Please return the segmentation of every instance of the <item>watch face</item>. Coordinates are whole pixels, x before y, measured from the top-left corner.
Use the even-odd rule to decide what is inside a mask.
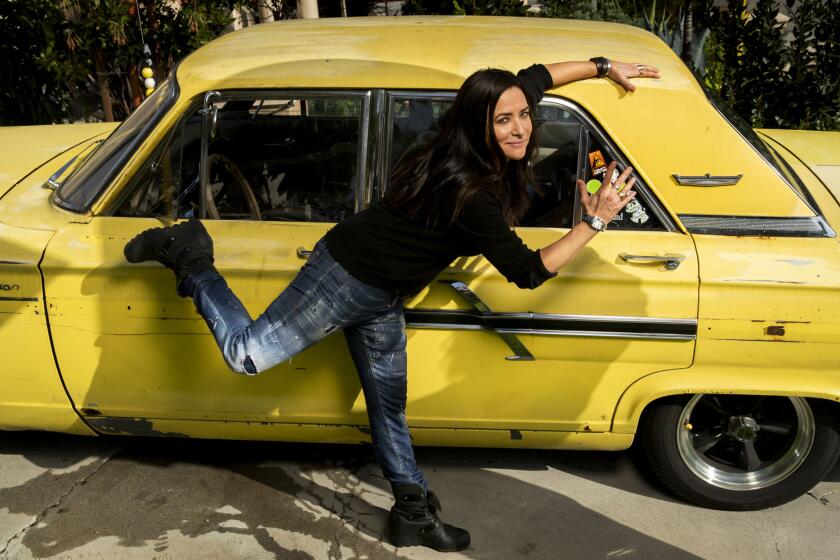
[[[591,216],[587,215],[583,217],[583,221],[587,223],[594,229],[598,231],[602,231],[606,230],[606,224],[603,220],[596,216]]]

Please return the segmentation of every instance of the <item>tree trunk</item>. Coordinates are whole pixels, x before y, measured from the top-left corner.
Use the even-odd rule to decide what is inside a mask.
[[[131,97],[131,105],[128,111],[132,111],[135,109],[141,104],[144,98],[143,91],[140,87],[140,83],[142,79],[140,76],[137,64],[131,64],[129,67],[128,77],[127,77],[129,89]]]
[[[107,82],[107,77],[102,57],[99,51],[96,51],[94,55],[96,73],[100,96],[102,104],[104,117],[104,121],[109,122],[114,122],[114,118],[112,101]]]
[[[689,0],[687,3],[683,26],[683,36],[682,55],[682,59],[687,62],[691,60],[693,37],[694,32],[693,27],[693,16],[691,8],[691,1]]]
[[[319,14],[317,0],[298,0],[299,18],[308,19],[315,19],[319,18]]]
[[[261,3],[259,7],[259,17],[260,23],[264,23],[271,22],[275,20],[274,15],[269,7],[265,4]]]

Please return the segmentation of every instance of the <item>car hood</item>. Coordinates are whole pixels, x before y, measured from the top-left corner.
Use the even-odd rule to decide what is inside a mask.
[[[836,200],[840,200],[840,132],[828,131],[813,131],[766,129],[761,129],[759,132],[779,143],[798,158],[814,172],[832,193]]]
[[[0,155],[0,198],[6,195],[15,185],[32,172],[74,146],[100,135],[111,132],[119,123],[94,123],[92,124],[57,125],[10,127],[0,127],[0,144],[4,147]]]

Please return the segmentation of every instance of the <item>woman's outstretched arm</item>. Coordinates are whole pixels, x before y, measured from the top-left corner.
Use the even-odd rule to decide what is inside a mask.
[[[544,64],[551,75],[554,88],[576,81],[596,77],[598,73],[596,63],[591,61],[572,61],[549,64]],[[617,61],[609,61],[610,67],[607,76],[628,91],[634,91],[635,87],[629,80],[635,78],[659,78],[659,70],[655,67],[639,63],[628,63]]]
[[[613,217],[625,207],[627,203],[635,198],[637,192],[633,189],[635,178],[627,180],[632,172],[632,167],[627,167],[614,182],[610,180],[616,167],[616,162],[612,162],[608,167],[602,185],[595,194],[590,194],[582,180],[577,181],[583,207],[586,214],[600,218],[605,224],[609,224]],[[540,256],[545,267],[550,272],[556,272],[573,258],[598,232],[588,224],[582,221],[575,226],[563,237],[551,244],[540,249]]]

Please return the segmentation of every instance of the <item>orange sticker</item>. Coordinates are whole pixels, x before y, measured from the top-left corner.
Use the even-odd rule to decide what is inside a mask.
[[[589,153],[589,160],[593,175],[604,173],[606,170],[606,163],[599,149]]]

